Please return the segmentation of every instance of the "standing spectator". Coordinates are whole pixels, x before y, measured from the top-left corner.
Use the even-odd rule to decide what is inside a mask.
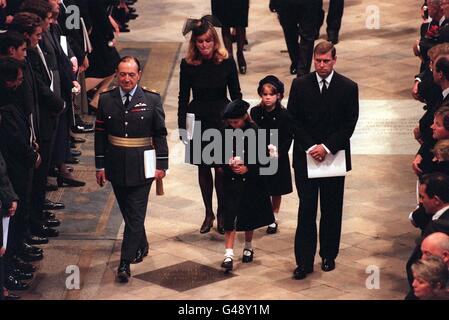
[[[420,260],[412,265],[413,277],[414,279],[412,284],[415,296],[420,300],[449,300],[449,293],[447,290],[447,286],[449,282],[449,271],[446,264],[438,257],[433,256],[424,260]]]
[[[344,0],[329,0],[329,5],[328,14],[326,19],[327,29],[326,28],[327,36],[327,40],[336,45],[339,41],[339,33],[341,26],[342,19],[344,10]],[[322,8],[323,4],[322,0],[317,1],[321,3],[320,6],[320,28],[324,21],[324,17],[325,13]]]

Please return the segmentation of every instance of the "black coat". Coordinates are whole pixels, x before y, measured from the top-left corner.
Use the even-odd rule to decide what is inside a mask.
[[[157,159],[156,165],[158,169],[168,169],[168,147],[166,139],[167,133],[165,125],[165,115],[159,94],[138,87],[129,105],[125,108],[118,88],[102,93],[100,97],[96,123],[95,142],[96,168],[105,168],[106,178],[114,184],[121,186],[135,186],[147,183],[144,172],[144,152],[149,147],[140,147],[133,148],[113,146],[108,140],[108,135],[125,138],[137,138],[152,137]]]
[[[298,172],[300,176],[307,177],[307,167],[306,152],[311,146],[322,143],[334,154],[341,150],[346,150],[346,163],[347,171],[351,170],[350,138],[354,132],[359,113],[358,87],[356,83],[349,79],[335,72],[328,89],[326,96],[321,95],[315,71],[302,77],[293,80],[288,103],[288,110],[295,124],[295,138],[293,156],[293,166]]]
[[[18,197],[14,191],[13,187],[9,178],[6,163],[1,152],[0,153],[0,208],[2,208],[0,212],[2,212],[10,207],[11,203],[16,200],[18,200]],[[0,124],[1,122],[1,115],[0,117]],[[0,217],[2,216],[0,213]]]
[[[212,0],[211,3],[212,14],[219,19],[223,26],[228,27],[248,27],[249,0]]]
[[[293,124],[286,109],[279,104],[271,112],[267,112],[263,107],[259,105],[251,109],[251,117],[260,129],[267,129],[267,144],[271,134],[268,130],[273,129],[278,131],[278,143],[274,145],[278,148],[278,170],[276,174],[266,177],[269,189],[271,195],[275,196],[287,194],[292,192],[292,180],[289,155],[288,152],[292,143],[293,133]]]
[[[250,164],[247,157],[249,153],[248,141],[245,139],[244,152],[241,158],[243,162],[249,169],[247,173],[242,175],[234,173],[228,164],[222,165],[224,173],[223,184],[224,205],[223,203],[224,225],[226,231],[250,231],[270,224],[275,221],[273,213],[266,180],[259,172],[260,167],[260,163]],[[257,126],[246,122],[246,126],[242,129],[243,131],[252,130],[257,134]],[[236,143],[234,142],[233,152],[235,156],[239,154],[236,149]],[[232,130],[231,126],[225,129]]]

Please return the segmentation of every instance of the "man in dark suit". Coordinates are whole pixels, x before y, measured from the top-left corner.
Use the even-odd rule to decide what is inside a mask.
[[[288,102],[288,109],[295,123],[295,138],[293,157],[293,164],[300,203],[298,215],[298,223],[295,240],[295,252],[297,267],[293,275],[297,279],[304,279],[308,273],[312,273],[317,240],[316,221],[318,194],[320,194],[321,217],[320,224],[320,255],[322,259],[321,268],[325,271],[330,271],[334,269],[340,241],[344,186],[345,176],[310,179],[308,175],[306,153],[319,162],[323,161],[329,153],[334,154],[341,150],[345,150],[346,160],[346,171],[351,170],[350,139],[357,123],[359,111],[358,88],[356,83],[334,71],[333,67],[336,62],[336,50],[332,43],[325,41],[318,44],[314,50],[314,63],[316,71],[293,81]]]
[[[148,244],[144,224],[150,188],[154,179],[163,179],[168,165],[168,148],[166,138],[165,116],[160,95],[139,86],[138,82],[141,76],[140,64],[136,58],[127,56],[121,59],[117,68],[117,76],[119,87],[105,92],[100,95],[99,106],[96,123],[95,140],[96,177],[98,185],[103,186],[107,180],[111,181],[113,189],[115,194],[125,222],[124,237],[121,250],[121,260],[117,275],[120,282],[127,282],[130,275],[130,263],[139,263],[148,253]],[[154,178],[145,178],[144,152],[155,148],[156,156],[156,169]]]
[[[406,267],[408,281],[411,287],[413,280],[413,274],[411,268],[412,265],[422,257],[421,245],[422,239],[424,239],[434,232],[443,232],[449,235],[449,176],[441,173],[433,173],[425,175],[420,178],[419,195],[420,204],[424,207],[426,213],[432,216],[432,219],[423,232],[421,237],[417,240],[417,244],[408,261]],[[414,299],[413,289],[411,289],[406,299]]]

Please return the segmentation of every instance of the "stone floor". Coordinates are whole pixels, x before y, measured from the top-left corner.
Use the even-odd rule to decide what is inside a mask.
[[[418,233],[409,223],[407,217],[416,202],[415,188],[416,180],[410,164],[417,147],[411,131],[422,112],[421,106],[412,100],[409,93],[419,62],[412,54],[411,45],[418,34],[420,4],[405,6],[402,0],[375,0],[380,15],[380,30],[366,29],[367,11],[374,1],[362,0],[347,0],[340,42],[337,46],[338,62],[335,69],[359,83],[361,104],[360,120],[353,138],[353,170],[347,177],[341,248],[336,270],[329,273],[321,273],[317,259],[314,273],[301,281],[294,281],[291,276],[295,266],[293,250],[298,204],[296,192],[284,197],[281,208],[279,234],[267,235],[262,229],[255,232],[255,261],[247,266],[237,261],[233,274],[223,275],[219,268],[224,252],[223,237],[214,230],[204,236],[198,232],[204,212],[196,176],[196,168],[183,163],[183,148],[177,138],[176,127],[179,63],[186,49],[186,39],[180,34],[185,17],[199,17],[210,12],[210,0],[146,0],[137,2],[139,18],[131,23],[132,33],[121,35],[120,41],[137,43],[148,42],[161,44],[157,56],[145,71],[145,83],[163,92],[169,130],[171,158],[169,174],[165,180],[165,195],[157,198],[152,190],[146,223],[147,235],[150,242],[150,253],[143,263],[132,265],[133,279],[126,285],[116,283],[114,278],[119,259],[123,225],[115,236],[67,239],[57,239],[45,248],[46,259],[41,262],[38,277],[24,297],[28,299],[248,299],[281,299],[292,300],[315,299],[403,299],[406,292],[405,263]],[[256,91],[258,81],[268,74],[274,74],[284,81],[288,93],[292,78],[288,72],[289,62],[281,29],[275,15],[269,12],[266,0],[252,0],[248,33],[249,46],[245,54],[248,62],[248,73],[240,78],[244,98],[254,104],[258,99]],[[66,289],[68,264],[80,267],[81,290]],[[172,70],[158,70],[158,63],[169,56],[162,51],[166,46],[180,49]],[[369,289],[371,270],[379,270],[379,288]],[[242,252],[243,237],[239,235],[235,250],[237,260]],[[91,191],[96,189],[93,176],[85,176]],[[92,150],[85,149],[85,154],[92,156]]]

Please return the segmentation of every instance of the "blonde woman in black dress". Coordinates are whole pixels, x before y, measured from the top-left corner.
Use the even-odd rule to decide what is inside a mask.
[[[230,102],[227,96],[228,91],[232,100],[242,97],[237,70],[234,60],[229,56],[227,51],[222,45],[214,27],[219,25],[214,16],[206,16],[200,19],[188,19],[183,31],[183,35],[192,32],[186,57],[182,60],[180,68],[180,82],[178,120],[178,126],[181,130],[186,128],[186,113],[194,113],[195,121],[199,121],[201,125],[201,136],[204,131],[211,128],[221,130],[224,125],[222,118],[225,106]],[[182,138],[187,145],[186,152],[189,157],[189,162],[198,166],[198,178],[203,200],[205,207],[205,218],[200,229],[200,233],[208,233],[212,227],[215,218],[212,206],[212,200],[214,184],[218,201],[217,217],[217,230],[224,235],[222,211],[223,200],[222,171],[219,167],[220,163],[206,163],[203,158],[197,161],[198,153],[193,154],[193,141]],[[215,184],[212,174],[212,167],[215,172]],[[206,144],[201,143],[201,154]],[[198,128],[197,122],[194,130]]]

